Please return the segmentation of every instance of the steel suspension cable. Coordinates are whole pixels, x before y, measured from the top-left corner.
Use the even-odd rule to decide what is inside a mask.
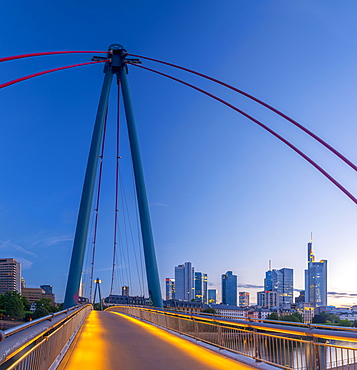
[[[93,241],[91,265],[90,284],[90,289],[89,298],[91,303],[92,297],[92,290],[94,274],[94,265],[95,255],[97,236],[98,225],[99,209],[101,190],[102,179],[103,169],[103,161],[105,144],[106,130],[107,125],[108,109],[107,109],[104,123],[102,140],[101,151],[99,158],[100,158],[99,171],[97,189],[97,194],[95,207],[94,212],[95,210],[95,219],[94,224]]]
[[[107,54],[109,52],[107,51],[57,51],[55,52],[47,52],[31,53],[18,55],[14,56],[2,57],[0,58],[0,62],[10,61],[25,58],[40,56],[54,55],[63,54],[71,54],[90,53],[103,53]]]
[[[111,281],[110,296],[113,292],[114,280],[115,266],[116,262],[117,244],[118,217],[119,207],[119,171],[120,149],[120,87],[121,87],[120,83],[120,79],[117,80],[118,86],[117,116],[116,139],[116,161],[115,184],[115,203],[114,226],[114,242],[113,251],[112,274]]]
[[[357,205],[357,199],[345,188],[326,171],[308,156],[287,140],[270,128],[261,122],[240,109],[224,100],[196,86],[174,77],[150,68],[128,62],[130,64],[136,67],[144,69],[150,71],[168,78],[192,88],[218,101],[236,111],[250,120],[254,122],[267,131],[273,135],[287,145],[307,161],[313,166],[328,179],[346,195]]]
[[[108,62],[108,60],[102,60],[100,61],[96,61],[71,65],[66,66],[52,69],[36,73],[22,77],[16,79],[0,84],[0,89],[17,83],[26,80],[39,76],[50,73],[66,69],[88,65],[100,63]]]
[[[317,135],[301,124],[287,115],[272,106],[257,98],[252,95],[219,80],[209,76],[193,70],[177,65],[163,61],[155,59],[133,54],[128,54],[128,55],[152,61],[173,67],[179,69],[183,70],[207,79],[214,82],[226,87],[240,94],[245,96],[254,101],[258,103],[277,114],[291,123],[303,131],[316,140],[337,156],[348,165],[356,171],[357,171],[357,166],[351,161],[347,158],[341,153]]]

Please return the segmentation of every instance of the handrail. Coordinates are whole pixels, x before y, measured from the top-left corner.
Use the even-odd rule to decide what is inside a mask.
[[[34,363],[39,361],[43,362],[43,368],[50,368],[54,361],[59,361],[65,353],[88,313],[91,311],[92,304],[79,305],[61,311],[18,326],[7,330],[0,333],[2,339],[0,355],[0,369],[7,369],[9,365],[17,369],[17,365],[21,363],[22,368],[34,369]]]
[[[122,307],[135,308],[141,310],[172,316],[180,317],[184,319],[190,318],[194,318],[199,321],[210,322],[221,325],[225,325],[241,327],[247,327],[253,329],[273,332],[273,331],[286,334],[325,339],[330,339],[357,342],[357,333],[339,331],[338,332],[334,326],[335,330],[330,330],[328,326],[326,329],[319,327],[309,326],[308,328],[300,327],[289,328],[288,322],[283,322],[285,325],[274,324],[270,323],[272,320],[268,323],[262,322],[258,323],[246,320],[236,319],[220,318],[218,319],[196,314],[185,314],[159,309],[119,305],[116,307]],[[111,306],[105,310],[114,308],[117,306]],[[346,327],[338,327],[344,329]]]
[[[49,315],[19,325],[12,328],[7,329],[3,331],[0,331],[0,342],[4,340],[6,338],[21,331],[39,323],[45,321],[49,320],[50,321],[55,317],[65,313],[67,313],[72,310],[78,309],[82,309],[88,305],[89,304],[85,305],[78,305]],[[66,319],[67,319],[75,314],[75,312],[74,311],[71,315],[67,316],[62,320],[56,324],[63,322],[62,321]]]

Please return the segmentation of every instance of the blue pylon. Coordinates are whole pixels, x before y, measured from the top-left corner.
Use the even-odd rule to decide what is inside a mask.
[[[108,105],[109,93],[114,73],[122,89],[125,112],[128,129],[130,148],[132,157],[142,236],[149,293],[149,298],[153,306],[160,308],[163,307],[156,256],[144,178],[141,159],[129,89],[126,76],[127,72],[126,50],[120,45],[113,44],[109,46],[107,59],[110,61],[105,64],[104,71],[105,75],[96,118],[83,188],[75,235],[64,304],[64,308],[68,308],[78,304],[78,296],[81,274],[83,266],[92,203],[93,199],[100,147],[106,113]]]

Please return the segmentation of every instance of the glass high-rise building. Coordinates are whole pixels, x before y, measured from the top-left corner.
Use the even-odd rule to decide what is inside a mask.
[[[242,307],[248,307],[250,302],[250,293],[246,292],[239,292],[239,306]]]
[[[191,301],[191,299],[195,298],[194,279],[194,269],[192,266],[191,262],[186,262],[182,265],[175,266],[175,299],[187,301]]]
[[[314,307],[321,306],[327,306],[327,260],[322,260],[318,262],[315,261],[315,257],[312,250],[312,239],[308,244],[308,268],[305,272],[305,302],[311,303],[309,304]]]
[[[293,269],[287,268],[283,268],[279,270],[274,269],[266,272],[266,276],[264,280],[264,291],[274,291],[278,293],[279,299],[279,306],[283,307],[293,303]]]
[[[227,271],[226,273],[222,275],[222,303],[228,305],[233,305],[237,306],[237,292],[238,282],[237,275],[233,275],[232,271]]]
[[[216,304],[217,300],[217,290],[215,289],[208,289],[208,304]]]
[[[207,303],[208,295],[207,289],[208,287],[208,279],[207,274],[200,272],[195,272],[195,276],[194,280],[195,284],[195,300],[199,302]]]
[[[166,300],[175,299],[175,279],[168,278],[167,277],[165,281],[166,291]]]

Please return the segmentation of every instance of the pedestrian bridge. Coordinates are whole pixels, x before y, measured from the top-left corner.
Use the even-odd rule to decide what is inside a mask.
[[[93,311],[91,304],[62,311],[8,330],[1,332],[0,355],[0,369],[29,369],[33,370],[76,369],[228,369],[276,368],[304,370],[340,369],[357,370],[357,332],[355,328],[330,327],[318,325],[311,326],[293,323],[274,324],[270,321],[236,320],[207,315],[185,314],[164,310],[152,309],[148,307],[118,306],[109,307],[104,311]]]

